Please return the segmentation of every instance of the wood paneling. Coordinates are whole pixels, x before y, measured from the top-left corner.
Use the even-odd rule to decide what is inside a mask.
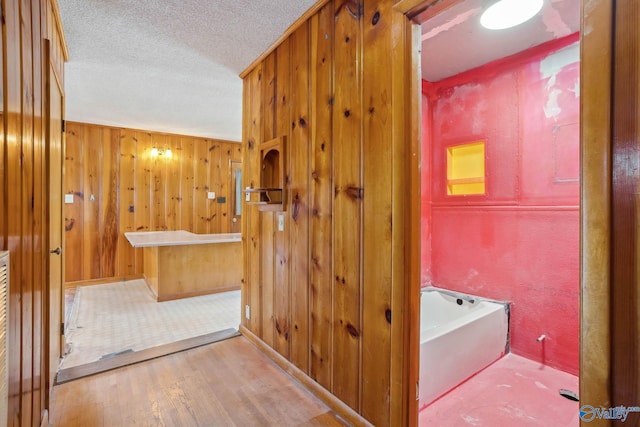
[[[290,40],[291,46],[291,119],[292,127],[287,149],[290,156],[289,182],[287,200],[290,200],[290,226],[291,232],[289,265],[291,289],[291,361],[299,368],[308,373],[309,349],[309,212],[309,147],[311,126],[309,116],[309,24],[305,23],[293,33]]]
[[[240,289],[242,269],[242,245],[238,242],[190,245],[162,246],[158,247],[156,253],[157,260],[153,269],[157,275],[157,300],[161,301]],[[145,269],[145,275],[147,279],[151,277]],[[145,251],[145,264],[148,257]]]
[[[329,3],[311,19],[311,56],[310,63],[312,76],[310,121],[315,124],[311,130],[310,165],[311,177],[313,184],[311,188],[311,225],[310,302],[310,361],[309,376],[329,391],[332,386],[332,325],[333,279],[331,250],[333,246],[332,223],[333,192],[332,183],[332,109],[333,80],[332,76],[333,60],[333,39],[325,35],[333,33],[334,12],[333,3]]]
[[[74,202],[64,205],[65,229],[66,283],[99,279],[124,278],[142,274],[143,263],[142,250],[132,248],[122,234],[127,231],[184,230],[199,233],[223,233],[223,223],[229,229],[231,215],[230,156],[241,148],[240,144],[231,142],[69,122],[67,128],[64,187],[64,194],[74,194]],[[172,158],[159,157],[151,158],[150,152],[152,147],[172,149]],[[207,191],[216,191],[216,197],[225,197],[225,203],[207,199]]]
[[[275,349],[287,359],[290,354],[291,319],[289,297],[290,291],[289,268],[290,253],[289,248],[290,226],[289,215],[285,212],[279,214],[283,219],[283,231],[278,230],[274,238],[275,251],[275,282],[274,297]],[[287,38],[275,51],[276,61],[276,102],[275,107],[276,135],[287,135],[290,128],[290,97],[291,93],[290,78],[290,42]],[[291,168],[285,145],[284,155],[285,181],[289,182],[288,172]]]
[[[9,331],[8,339],[9,377],[9,417],[0,423],[15,426],[39,425],[48,404],[48,384],[51,374],[47,369],[56,370],[58,366],[49,366],[49,339],[59,339],[59,333],[50,334],[48,313],[60,313],[60,300],[49,294],[49,230],[48,217],[50,200],[57,199],[61,194],[50,194],[47,160],[47,134],[50,114],[48,85],[50,68],[59,76],[63,75],[64,49],[60,24],[54,12],[57,8],[55,1],[22,0],[2,2],[2,23],[3,39],[2,48],[4,105],[2,106],[3,132],[0,139],[0,199],[0,250],[10,250],[11,256]],[[52,39],[50,51],[45,49],[45,39]]]
[[[333,379],[334,393],[353,409],[360,410],[361,323],[362,247],[362,200],[363,195],[362,170],[362,21],[359,2],[335,2],[334,69],[334,98],[332,128],[333,145],[334,215],[333,229],[334,235],[334,261],[333,344]]]
[[[417,309],[405,311],[410,291],[418,289],[419,281],[412,286],[408,280],[419,278],[419,257],[413,257],[408,248],[419,252],[419,233],[411,227],[419,227],[419,204],[411,201],[409,194],[419,194],[418,127],[410,128],[409,102],[420,95],[410,67],[414,34],[406,17],[392,8],[393,0],[373,1],[333,0],[322,4],[308,20],[299,24],[285,39],[245,75],[243,144],[245,148],[245,186],[257,186],[260,175],[259,144],[273,137],[285,137],[285,202],[283,212],[261,214],[255,206],[245,205],[245,303],[250,306],[252,320],[243,320],[243,326],[302,372],[376,425],[405,425],[418,414],[408,415],[408,400],[415,397],[416,368],[409,372],[409,365],[417,366],[417,351],[405,353],[410,319],[417,320]],[[275,318],[275,335],[269,321]],[[280,232],[280,217],[285,228]]]
[[[636,0],[617,1],[615,6],[614,49],[613,91],[612,174],[611,212],[615,219],[611,228],[612,246],[611,281],[611,338],[612,342],[611,359],[611,407],[633,406],[627,402],[640,402],[640,272],[638,262],[640,251],[640,208],[638,195],[640,191],[640,73],[640,31],[637,26],[640,21],[640,6]],[[626,421],[634,425],[640,424],[640,413],[630,413]]]
[[[394,231],[392,227],[399,226],[397,233],[403,233],[403,214],[395,215],[393,211],[394,196],[409,186],[394,186],[393,175],[395,167],[394,145],[387,142],[393,139],[392,102],[392,72],[379,73],[379,65],[393,55],[392,8],[393,0],[382,0],[375,3],[364,2],[364,41],[366,48],[363,53],[364,133],[363,161],[365,194],[364,201],[365,219],[363,229],[363,284],[378,282],[379,286],[364,286],[362,300],[363,343],[362,348],[362,415],[376,425],[389,424],[390,407],[387,394],[390,388],[391,344],[391,326],[393,313],[391,307],[392,282],[394,277],[392,268],[395,261],[402,261],[402,256],[394,258]],[[395,275],[396,280],[404,280],[402,276]],[[381,347],[390,351],[378,351]]]

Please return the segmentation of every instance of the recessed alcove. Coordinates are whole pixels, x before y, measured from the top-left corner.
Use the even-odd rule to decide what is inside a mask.
[[[259,210],[264,211],[284,211],[284,157],[285,137],[283,136],[265,142],[260,145],[260,157],[261,161],[260,172],[260,187],[256,188],[248,188],[244,190],[248,194],[247,201],[247,205],[257,205]],[[250,197],[253,193],[258,193],[257,201]]]

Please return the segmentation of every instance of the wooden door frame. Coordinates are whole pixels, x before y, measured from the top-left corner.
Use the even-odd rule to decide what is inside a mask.
[[[51,339],[52,315],[51,304],[50,259],[51,255],[48,251],[52,250],[50,238],[51,226],[51,203],[47,198],[45,222],[49,225],[46,237],[46,281],[44,290],[43,319],[44,361],[45,385],[44,389],[45,405],[43,410],[48,411],[50,404],[50,393],[53,386],[50,380],[52,372],[58,369],[51,366]],[[52,61],[51,52],[51,40],[43,39],[43,60],[45,112],[46,121],[45,126],[45,184],[44,188],[48,190],[51,184],[51,157],[50,152],[52,111],[51,104],[51,87],[56,84],[61,96],[61,121],[64,115],[64,93],[60,78]],[[62,253],[61,258],[60,297],[59,302],[60,320],[64,324],[64,262]],[[64,351],[64,335],[60,329],[59,342],[61,357]],[[64,158],[64,143],[63,139],[64,131],[60,136],[60,154],[62,161]],[[61,235],[60,248],[64,247],[64,237],[63,226],[61,222]],[[62,198],[62,185],[59,192]],[[60,167],[61,175],[63,166],[61,163]]]
[[[612,75],[614,19],[624,19],[614,16],[614,0],[581,0],[581,45],[581,144],[580,289],[580,397],[582,404],[607,407],[612,406],[612,392],[611,388],[612,368],[618,372],[633,372],[633,366],[612,367],[611,353],[616,345],[611,336],[611,316],[612,284],[611,275],[612,237],[611,221],[612,155]],[[406,19],[422,22],[464,0],[401,0],[394,6]],[[406,338],[404,348],[409,355],[410,366],[405,373],[410,384],[415,379],[419,368],[416,334],[409,334]],[[417,425],[417,403],[410,402],[405,405],[409,425]],[[411,115],[410,135],[412,142],[419,139],[419,118]],[[411,297],[406,306],[409,312],[420,307],[412,288],[416,283],[410,283]],[[415,111],[419,90],[415,90],[408,97],[407,111]],[[420,66],[415,57],[405,65],[414,69]],[[412,313],[406,320],[409,325],[415,325]],[[610,425],[610,421],[598,420],[598,425]],[[415,264],[416,251],[412,251],[411,258]],[[627,31],[636,28],[629,24]],[[411,75],[411,70],[406,70],[407,75]]]

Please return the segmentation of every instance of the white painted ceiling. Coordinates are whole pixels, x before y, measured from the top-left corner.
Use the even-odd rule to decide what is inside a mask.
[[[70,57],[65,69],[66,120],[233,140],[241,140],[242,84],[238,74],[269,47],[299,17],[317,0],[58,0]],[[479,14],[495,0],[467,0],[423,24],[423,79],[436,81],[552,39],[579,31],[579,0],[545,0],[545,7],[537,18],[517,28],[498,31],[485,30],[479,26]]]
[[[70,59],[65,66],[66,120],[233,140],[241,140],[242,84],[238,74],[269,47],[298,18],[313,4],[313,0],[58,0]]]
[[[422,24],[423,41],[422,46],[422,79],[433,82],[452,76],[487,63],[522,51],[545,42],[577,32],[580,28],[580,0],[545,0],[543,8],[539,14],[522,25],[510,29],[500,30],[489,30],[482,27],[479,22],[481,13],[497,0],[466,0]]]

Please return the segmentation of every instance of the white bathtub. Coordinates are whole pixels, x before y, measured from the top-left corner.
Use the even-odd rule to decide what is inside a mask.
[[[423,289],[421,299],[421,329],[419,403],[421,408],[432,402],[505,354],[508,343],[508,309],[506,304],[497,303],[466,295],[430,287]]]

